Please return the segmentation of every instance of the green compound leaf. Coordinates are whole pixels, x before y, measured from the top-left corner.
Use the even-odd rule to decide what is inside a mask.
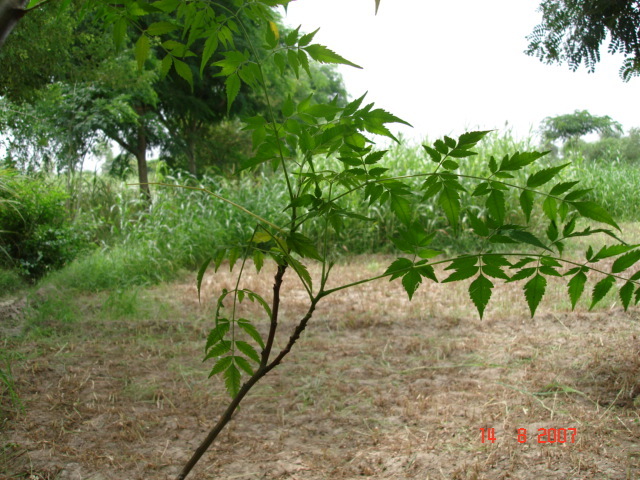
[[[537,273],[534,277],[525,284],[524,289],[525,297],[530,309],[531,315],[533,317],[538,306],[545,293],[547,282],[545,277]]]
[[[485,308],[490,300],[493,287],[493,283],[487,278],[481,274],[469,285],[469,294],[471,299],[475,305],[481,318],[482,319]]]
[[[594,286],[591,305],[589,309],[590,310],[607,294],[615,282],[615,278],[610,275],[599,281],[595,286]]]

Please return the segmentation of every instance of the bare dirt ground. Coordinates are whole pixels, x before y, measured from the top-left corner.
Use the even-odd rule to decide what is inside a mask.
[[[398,282],[377,281],[330,297],[321,303],[307,331],[290,356],[253,390],[232,422],[189,479],[240,479],[640,479],[640,310],[625,313],[614,301],[591,313],[583,305],[570,313],[564,292],[553,284],[535,319],[530,319],[521,291],[512,285],[499,286],[483,320],[473,311],[464,286],[424,284],[410,304]],[[211,363],[202,363],[204,340],[213,320],[214,293],[233,284],[227,271],[205,277],[204,302],[199,307],[193,274],[176,283],[144,290],[80,297],[75,322],[50,321],[48,333],[7,338],[4,345],[16,353],[12,371],[23,410],[3,399],[5,422],[0,424],[0,478],[83,480],[173,479],[222,411],[228,399],[220,379],[206,379]],[[296,318],[304,313],[304,291],[289,278],[285,285],[282,347]],[[335,268],[334,277],[344,283],[383,270],[389,259],[366,257]],[[266,266],[261,275],[249,274],[245,285],[270,295],[273,268]],[[537,443],[542,429],[577,429],[573,444],[571,430],[565,443]],[[481,442],[481,428],[495,428],[496,443]],[[520,428],[527,430],[526,443],[517,442]]]

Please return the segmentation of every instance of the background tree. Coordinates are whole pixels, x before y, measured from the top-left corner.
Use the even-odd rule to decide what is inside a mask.
[[[572,139],[576,139],[591,133],[598,133],[603,137],[619,136],[623,131],[622,125],[612,119],[608,116],[595,116],[584,110],[581,111],[577,110],[573,113],[551,117],[547,117],[542,123],[541,130],[544,140],[552,142],[559,139],[565,141]]]
[[[640,75],[640,0],[544,0],[539,7],[543,17],[541,22],[527,38],[530,42],[526,54],[539,57],[545,63],[566,62],[574,72],[582,63],[592,72],[600,59],[600,46],[609,37],[608,53],[622,53],[625,58],[620,70],[621,77],[627,82],[632,76]]]

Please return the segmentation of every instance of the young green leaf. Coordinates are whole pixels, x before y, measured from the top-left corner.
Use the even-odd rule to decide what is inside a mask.
[[[557,207],[557,203],[555,199],[551,197],[547,197],[543,203],[543,211],[547,216],[550,220],[555,221],[557,216],[558,211]]]
[[[543,185],[548,182],[554,177],[562,170],[567,167],[571,163],[566,163],[557,167],[553,167],[544,169],[531,175],[527,180],[526,186],[529,188],[535,188]]]
[[[209,374],[209,378],[215,375],[224,371],[231,365],[233,361],[233,357],[229,356],[220,359],[215,363],[212,369]]]
[[[491,216],[501,225],[504,221],[506,208],[505,205],[505,198],[504,193],[500,190],[496,189],[492,189],[490,194],[487,198],[486,203],[487,208]]]
[[[213,54],[214,54],[218,47],[218,39],[216,35],[210,34],[205,42],[204,46],[204,50],[202,55],[200,67],[200,75],[203,76],[204,69],[211,58]]]
[[[585,284],[587,280],[586,274],[581,270],[568,282],[568,293],[571,301],[572,307],[572,311],[575,307],[584,290]]]
[[[623,307],[625,311],[627,310],[631,300],[634,288],[634,284],[631,281],[627,281],[624,286],[620,289],[619,294]]]
[[[417,269],[411,269],[403,276],[402,280],[402,284],[406,291],[410,300],[412,299],[413,295],[422,281],[422,277]]]
[[[236,348],[246,355],[249,358],[257,363],[261,362],[258,354],[254,348],[249,343],[242,341],[236,341],[235,344]]]
[[[528,244],[551,251],[543,242],[539,240],[536,236],[529,232],[521,230],[508,230],[506,233],[515,240],[519,242]]]
[[[193,74],[189,65],[182,61],[174,57],[173,63],[177,73],[181,77],[189,84],[193,90]]]
[[[549,194],[555,196],[561,195],[569,190],[579,183],[579,181],[572,181],[570,182],[566,182],[560,183],[556,185],[550,190]]]
[[[227,340],[223,340],[211,347],[206,354],[203,361],[212,358],[218,357],[230,351],[232,342]]]
[[[225,85],[227,97],[227,112],[230,112],[231,107],[240,90],[241,84],[240,76],[235,73],[227,77],[225,81]]]
[[[482,268],[482,273],[492,277],[506,280],[510,280],[510,278],[500,267],[492,265],[484,265]]]
[[[142,71],[144,64],[147,59],[150,49],[150,40],[148,36],[143,33],[136,42],[135,47],[134,54],[135,52],[135,58],[137,62],[138,70]]]
[[[591,305],[589,309],[591,310],[609,291],[615,282],[615,278],[610,275],[599,281],[595,286],[594,286]]]
[[[471,299],[475,305],[481,318],[482,319],[485,308],[490,300],[493,287],[493,283],[487,278],[481,274],[469,285],[469,294]]]
[[[398,218],[403,224],[407,225],[411,222],[412,216],[412,212],[411,207],[409,202],[405,196],[397,195],[392,194],[390,198],[391,206],[392,209]]]
[[[435,272],[432,266],[428,265],[421,265],[422,266],[417,266],[416,269],[420,274],[420,275],[433,281],[437,283],[438,283],[438,280],[435,274]],[[420,263],[419,261],[416,265],[417,265],[421,264]]]
[[[166,34],[176,30],[178,26],[169,22],[165,21],[157,22],[151,24],[147,29],[146,34],[153,36],[158,36]]]
[[[545,293],[547,282],[545,277],[537,273],[534,277],[525,284],[524,289],[525,297],[530,309],[531,315],[533,317],[538,306]]]
[[[473,276],[479,271],[479,267],[475,266],[471,267],[466,267],[458,269],[448,277],[440,283],[447,283],[451,282],[464,280]]]
[[[201,297],[201,285],[204,274],[206,270],[214,257],[210,257],[206,259],[205,260],[198,271],[197,276],[197,283],[198,299],[200,303]]]
[[[205,352],[209,350],[212,346],[217,344],[223,340],[230,327],[228,321],[219,320],[218,325],[210,331],[207,340],[205,348]]]
[[[323,45],[313,44],[302,48],[313,58],[313,59],[321,63],[330,64],[342,64],[351,66],[359,69],[363,68],[339,55]]]
[[[243,329],[252,339],[256,341],[261,348],[264,348],[264,343],[260,334],[257,330],[254,325],[251,324],[248,320],[244,319],[240,319],[237,323],[239,327]]]
[[[407,272],[413,267],[413,262],[406,258],[398,258],[390,265],[384,273],[385,276],[390,274],[390,281],[402,276]]]
[[[240,389],[241,375],[239,371],[236,366],[232,362],[229,366],[224,373],[225,383],[227,390],[231,397],[235,397],[238,393]]]
[[[519,200],[520,198],[520,205],[528,223],[530,221],[531,213],[533,208],[534,202],[534,196],[533,192],[527,190],[523,190],[520,195]]]
[[[575,201],[570,204],[583,216],[599,222],[605,223],[612,226],[620,231],[620,228],[607,211],[602,207],[591,201]]]
[[[243,357],[239,356],[234,356],[233,359],[237,366],[249,375],[253,375],[253,370],[250,363]]]
[[[457,226],[459,217],[460,207],[460,198],[457,190],[456,189],[445,186],[439,197],[439,205],[442,207],[449,222],[454,228]]]
[[[640,250],[634,250],[620,257],[613,263],[611,273],[619,273],[634,265],[634,264],[640,260]]]
[[[288,257],[288,261],[292,268],[293,268],[300,278],[307,286],[311,291],[312,287],[312,279],[306,266],[292,257]]]

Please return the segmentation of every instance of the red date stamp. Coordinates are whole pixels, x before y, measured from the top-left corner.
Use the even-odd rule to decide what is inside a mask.
[[[535,437],[538,444],[571,443],[575,443],[577,436],[577,428],[538,428]],[[480,428],[481,434],[481,443],[487,443],[485,442],[495,443],[497,439],[496,437],[494,428]],[[516,439],[518,443],[526,443],[529,439],[527,429],[523,428],[518,428]]]

